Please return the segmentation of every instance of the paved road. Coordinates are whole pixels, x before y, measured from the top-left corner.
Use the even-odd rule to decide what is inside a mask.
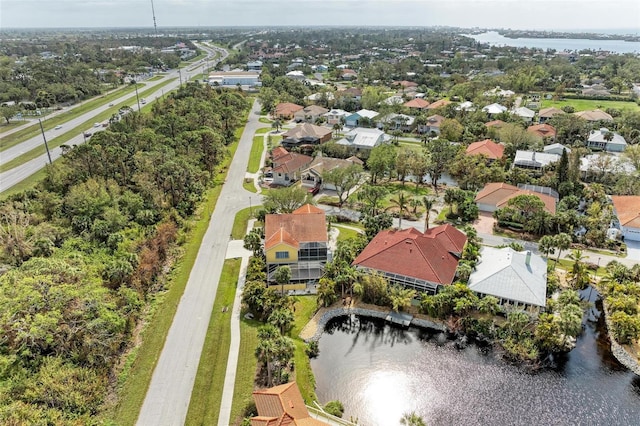
[[[36,158],[10,170],[0,173],[0,193],[25,179],[45,166],[48,162],[47,154],[44,154]],[[43,143],[41,135],[39,135],[0,153],[0,164],[4,164],[20,155],[33,149]],[[89,120],[110,107],[106,104],[95,109],[65,123],[60,130],[52,130],[45,132],[48,141],[52,140],[55,135],[59,135]],[[147,96],[150,103],[163,94],[177,88],[181,81],[177,79]],[[112,101],[116,104],[129,100],[133,109],[137,111],[137,105],[135,92]],[[192,72],[202,65],[207,59],[203,59],[182,70],[182,80],[187,82],[188,72]],[[162,79],[147,83],[147,88],[152,87],[167,79],[179,76],[178,70],[173,70]],[[205,46],[200,46],[210,54],[221,53],[221,60],[228,56],[228,52],[222,49]],[[85,142],[83,136],[79,134],[68,141],[66,145],[79,145]],[[51,149],[51,155],[53,162],[62,155],[62,148]],[[91,128],[91,132],[102,131],[102,128]],[[212,67],[216,64],[217,60],[211,61]]]
[[[153,375],[137,424],[144,426],[184,425],[192,390],[221,273],[235,215],[239,210],[250,206],[250,197],[254,197],[253,206],[257,203],[258,195],[246,191],[242,186],[255,131],[264,125],[258,121],[260,109],[256,101],[252,108],[237,150],[228,172],[227,181],[224,185],[200,249]]]

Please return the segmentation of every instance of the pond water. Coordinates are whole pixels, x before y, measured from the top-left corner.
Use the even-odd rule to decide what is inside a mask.
[[[357,418],[359,424],[367,426],[397,426],[402,414],[415,410],[430,426],[439,425],[640,425],[640,378],[619,364],[611,355],[603,320],[595,307],[585,316],[583,333],[573,351],[557,360],[555,368],[532,372],[499,359],[491,350],[473,345],[460,349],[437,332],[415,328],[403,329],[390,326],[379,320],[356,316],[337,318],[329,322],[319,342],[320,354],[311,364],[316,378],[318,399],[324,403],[336,399],[342,401],[345,407],[344,419]]]
[[[491,31],[475,35],[467,34],[463,35],[474,39],[479,42],[497,46],[527,47],[531,48],[552,49],[559,51],[568,50],[568,51],[589,49],[611,51],[619,53],[636,53],[640,52],[640,42],[629,42],[622,40],[595,40],[583,39],[555,38],[511,38],[505,37],[495,31]]]

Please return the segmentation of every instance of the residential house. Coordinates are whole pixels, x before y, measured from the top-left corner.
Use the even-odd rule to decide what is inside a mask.
[[[418,83],[411,81],[404,80],[402,81],[397,82],[402,88],[406,89],[411,87],[416,88],[418,87]]]
[[[279,266],[288,265],[291,270],[291,284],[284,286],[284,290],[304,290],[308,282],[316,280],[322,276],[324,267],[329,257],[327,230],[325,212],[321,209],[307,204],[289,214],[266,214],[264,223],[265,239],[264,247],[267,266],[267,280],[272,284],[274,280],[274,273]]]
[[[500,114],[507,111],[507,107],[504,106],[497,103],[493,103],[482,108],[482,111],[487,113],[490,117],[493,116]]]
[[[614,208],[614,212],[618,220],[623,239],[630,241],[640,241],[640,196],[613,196],[611,197]]]
[[[330,102],[335,100],[335,96],[332,92],[326,91],[328,92],[320,92],[314,93],[310,95],[305,98],[308,102],[313,103],[317,103],[320,101],[325,101]]]
[[[542,152],[526,151],[517,149],[513,164],[513,167],[517,167],[541,172],[543,168],[548,166],[552,163],[556,162],[560,159],[560,155]]]
[[[526,310],[533,313],[544,310],[546,303],[547,275],[547,261],[544,257],[531,253],[531,251],[521,252],[516,251],[509,247],[499,248],[483,246],[480,251],[480,260],[471,274],[467,286],[480,297],[489,296],[497,297],[499,304],[510,309]]]
[[[412,109],[421,110],[425,109],[429,106],[429,102],[421,98],[417,97],[403,104],[404,107]]]
[[[594,110],[590,110],[576,112],[573,114],[590,122],[595,122],[602,121],[613,122],[613,117],[609,114],[603,111],[598,109]]]
[[[303,72],[299,70],[292,70],[294,71],[290,71],[285,74],[286,77],[295,80],[302,81],[306,78]]]
[[[467,239],[466,235],[449,224],[428,229],[423,233],[414,228],[399,230],[387,230],[379,232],[356,258],[352,264],[360,270],[380,273],[392,283],[423,292],[435,294],[440,286],[450,285],[455,279],[457,266]]]
[[[354,88],[348,88],[337,93],[341,97],[343,97],[357,102],[361,101],[362,93],[362,89],[353,87]]]
[[[253,396],[258,416],[251,417],[251,426],[329,426],[329,424],[311,417],[305,404],[296,382],[292,382],[266,389],[259,390],[253,392]]]
[[[300,110],[294,114],[294,120],[297,122],[306,122],[315,123],[318,118],[322,116],[330,110],[317,105],[311,105]]]
[[[490,139],[486,139],[478,142],[471,143],[467,148],[465,152],[466,156],[479,155],[483,155],[488,159],[493,161],[502,159],[504,155],[504,146],[495,142]]]
[[[446,99],[441,99],[429,104],[426,108],[426,109],[431,110],[433,110],[444,107],[451,104],[452,102]]]
[[[551,141],[555,140],[556,134],[556,129],[552,126],[548,124],[538,124],[536,125],[532,125],[527,128],[527,132],[537,136],[544,140],[548,140]]]
[[[374,122],[374,118],[378,116],[378,112],[366,109],[362,109],[350,115],[345,119],[345,123],[347,127],[357,127],[362,125],[366,122],[368,124],[372,125]]]
[[[509,200],[520,195],[532,195],[538,197],[545,205],[545,210],[551,214],[555,214],[556,208],[556,204],[558,200],[557,193],[553,193],[549,191],[545,191],[545,187],[529,188],[525,187],[521,188],[508,184],[500,182],[486,184],[484,188],[477,193],[475,201],[480,211],[489,212],[493,212],[506,206]]]
[[[494,96],[503,97],[510,97],[512,96],[516,93],[510,90],[504,90],[502,89],[498,86],[494,87],[496,88],[487,91],[482,94],[485,96],[490,97]]]
[[[571,153],[571,149],[561,144],[557,143],[553,143],[544,147],[543,150],[544,153],[555,154],[559,156],[561,156],[563,151],[566,150],[567,154]]]
[[[322,115],[327,119],[327,124],[331,125],[345,123],[346,119],[351,113],[348,112],[341,109],[333,109],[328,112]]]
[[[283,102],[285,103],[280,103],[275,107],[274,118],[286,120],[290,120],[294,118],[295,113],[303,109],[304,107],[293,103],[287,102]]]
[[[550,107],[548,108],[544,108],[540,110],[538,114],[540,124],[544,123],[552,118],[556,115],[561,114],[565,114],[565,112],[560,109],[554,107]]]
[[[271,152],[273,180],[274,185],[288,186],[299,180],[301,171],[307,167],[312,160],[312,157],[294,152],[289,152],[283,147],[277,147]]]
[[[495,120],[485,123],[485,126],[489,128],[493,128],[500,129],[505,125],[507,124],[507,123],[501,120]]]
[[[586,182],[609,174],[620,174],[633,175],[637,172],[634,165],[617,155],[605,152],[600,152],[581,157],[579,169],[582,177]]]
[[[440,128],[445,118],[445,117],[436,114],[426,118],[426,124],[422,125],[419,125],[417,129],[418,133],[425,134],[430,134],[432,131],[436,135],[440,135]]]
[[[535,111],[525,107],[518,107],[513,110],[512,113],[513,114],[519,117],[523,120],[528,123],[532,122],[535,115]]]
[[[282,134],[283,139],[281,144],[286,148],[297,147],[303,145],[318,145],[326,142],[330,140],[332,135],[332,129],[325,127],[319,126],[309,123],[303,123],[287,131]]]
[[[380,102],[384,104],[392,106],[395,105],[400,105],[404,103],[405,102],[403,97],[398,95],[394,95]]]
[[[363,161],[354,156],[344,159],[325,157],[320,154],[319,153],[303,172],[302,170],[301,180],[302,185],[311,188],[320,187],[324,189],[333,190],[337,189],[335,185],[323,182],[323,173],[340,168],[345,168],[355,164],[362,166],[364,165]]]
[[[231,87],[244,86],[251,87],[260,86],[261,82],[259,81],[260,75],[259,73],[251,71],[221,71],[219,72],[214,72],[209,74],[208,79],[208,83],[213,86]]]
[[[415,118],[415,117],[403,114],[390,113],[378,119],[377,120],[377,127],[381,129],[400,130],[404,132],[411,132]]]
[[[345,134],[344,138],[340,139],[335,143],[352,148],[358,151],[362,150],[369,151],[380,144],[387,143],[391,140],[391,137],[381,130],[374,128],[368,128],[356,127]]]
[[[261,71],[263,64],[263,62],[258,60],[254,61],[251,61],[246,64],[248,70],[251,71]]]
[[[346,68],[341,71],[341,78],[344,80],[348,80],[357,79],[358,75],[354,70]]]
[[[606,128],[603,128],[591,131],[587,140],[587,147],[597,150],[602,150],[610,152],[622,152],[626,149],[627,143],[623,136],[616,132],[610,131]]]
[[[323,64],[318,64],[320,65],[316,65],[314,71],[321,73],[326,72],[329,70],[328,66]],[[313,70],[313,67],[312,68]]]
[[[465,101],[456,106],[455,109],[457,111],[475,111],[475,108],[473,103],[469,101]]]

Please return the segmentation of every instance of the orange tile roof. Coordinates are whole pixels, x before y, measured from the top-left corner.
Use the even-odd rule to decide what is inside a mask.
[[[423,99],[419,98],[415,98],[405,103],[403,106],[410,108],[414,108],[421,109],[426,108],[430,103],[427,101]]]
[[[295,114],[298,111],[303,109],[304,107],[293,103],[287,102],[283,103],[279,103],[275,108],[275,113],[276,115],[280,115],[287,116]]]
[[[640,196],[612,196],[612,201],[619,221],[621,225],[627,227],[640,228]]]
[[[284,147],[278,147],[273,150],[271,154],[273,165],[272,169],[274,172],[287,173],[298,171],[307,166],[313,159],[312,157],[294,152],[288,152]]]
[[[254,399],[259,416],[251,418],[252,426],[283,426],[287,425],[304,426],[328,426],[327,423],[311,418],[305,405],[299,390],[295,382],[290,382],[285,384],[253,392]]]
[[[447,224],[427,230],[424,234],[414,228],[402,230],[389,230],[379,232],[354,261],[353,265],[415,278],[429,282],[445,285],[451,284],[454,279],[459,257],[467,238],[464,233]]]
[[[441,125],[444,120],[446,118],[440,115],[436,114],[431,116],[427,117],[427,122],[429,126],[441,126]]]
[[[490,159],[498,160],[502,158],[504,154],[504,146],[495,142],[490,139],[485,139],[485,140],[477,142],[472,143],[467,147],[466,152],[467,155],[483,155]]]
[[[499,128],[503,127],[506,123],[504,121],[500,120],[495,120],[485,123],[485,126],[490,127],[494,127]]]
[[[282,134],[282,138],[288,138],[290,137],[300,139],[306,137],[316,137],[320,139],[332,133],[332,129],[326,128],[328,127],[317,126],[310,123],[305,123],[299,125],[294,128],[287,131]]]
[[[292,214],[296,215],[297,214],[322,214],[326,213],[322,209],[317,207],[310,204],[306,204],[301,207],[293,211]]]
[[[556,137],[556,129],[552,126],[548,124],[539,124],[537,125],[533,125],[527,128],[527,132],[537,135],[543,138],[550,137]]]
[[[445,99],[441,99],[432,103],[428,106],[425,108],[430,109],[435,109],[451,104],[451,101]]]
[[[532,195],[538,197],[545,205],[545,210],[552,214],[555,214],[556,208],[556,199],[548,195],[528,190],[523,190],[509,184],[500,182],[496,183],[489,183],[475,196],[475,202],[485,204],[492,205],[501,208],[505,206],[509,200],[519,195]]]
[[[265,216],[265,248],[267,250],[276,245],[283,242],[293,247],[299,247],[299,243],[308,242],[324,242],[328,241],[326,227],[326,219],[324,211],[317,212],[315,207],[310,206],[306,208],[309,212],[299,209],[290,214],[269,214]]]

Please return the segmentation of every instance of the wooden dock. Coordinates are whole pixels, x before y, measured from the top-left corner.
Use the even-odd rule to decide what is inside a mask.
[[[409,326],[414,316],[404,313],[391,311],[385,319],[388,322],[405,327]]]

